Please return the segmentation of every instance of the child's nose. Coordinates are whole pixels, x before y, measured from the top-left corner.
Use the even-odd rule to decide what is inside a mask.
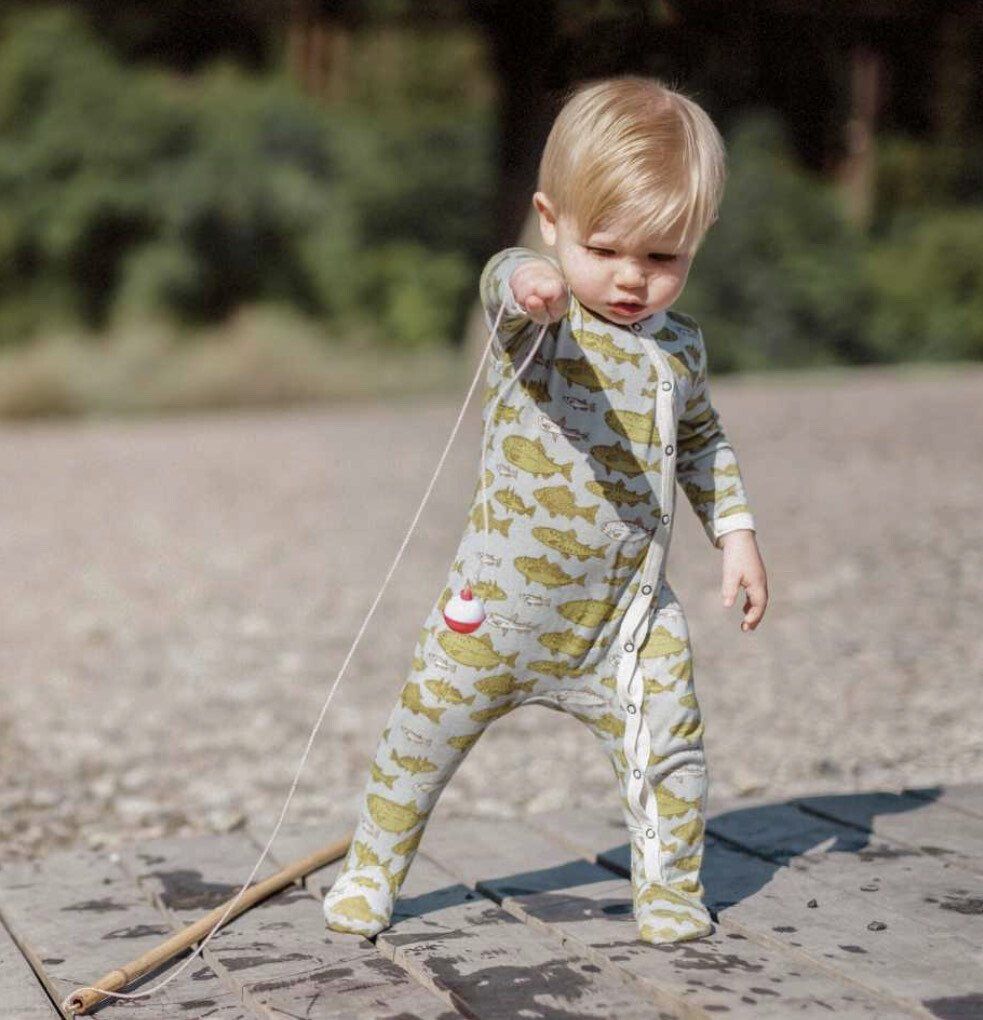
[[[621,286],[628,287],[636,287],[641,286],[644,282],[644,275],[638,267],[633,265],[621,265],[618,269],[616,279]]]

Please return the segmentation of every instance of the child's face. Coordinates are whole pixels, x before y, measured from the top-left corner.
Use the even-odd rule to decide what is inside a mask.
[[[625,241],[625,232],[617,224],[584,237],[570,216],[563,214],[557,217],[544,193],[537,191],[534,201],[540,213],[540,226],[546,243],[556,248],[556,255],[568,283],[579,302],[601,317],[618,324],[630,324],[671,306],[683,290],[693,256],[680,250],[680,237],[672,235],[647,237],[646,243],[629,246]]]

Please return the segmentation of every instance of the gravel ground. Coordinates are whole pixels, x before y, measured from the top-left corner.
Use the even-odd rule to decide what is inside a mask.
[[[354,408],[205,414],[164,419],[6,426],[0,432],[0,697],[0,860],[44,854],[65,846],[110,847],[143,837],[223,831],[248,820],[261,835],[272,831],[320,707],[402,540],[459,406],[459,397],[419,405],[391,402]],[[667,572],[689,615],[713,796],[770,796],[983,778],[983,626],[982,470],[983,366],[913,372],[878,369],[713,381],[714,399],[741,459],[768,571],[771,605],[756,633],[741,633],[739,605],[725,611],[719,596],[720,552],[712,548],[683,498]],[[442,584],[477,476],[478,421],[476,400],[425,515],[332,701],[287,816],[289,821],[324,825],[327,840],[354,811],[376,741],[406,672],[418,628]],[[609,763],[581,723],[542,706],[529,706],[493,723],[450,783],[438,810],[512,815],[617,798]]]

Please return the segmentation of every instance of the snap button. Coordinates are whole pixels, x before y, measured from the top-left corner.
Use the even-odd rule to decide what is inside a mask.
[[[672,444],[668,444],[665,448],[665,453],[670,456],[673,452],[674,448]]]
[[[637,332],[641,330],[642,328],[641,324],[636,322],[631,324],[631,328],[635,331]]]
[[[629,652],[633,651],[635,646],[634,646],[633,642],[630,641],[625,643],[624,649]]]
[[[671,381],[666,380],[662,382],[662,386],[663,390],[667,390],[667,391],[672,389],[672,385]]]
[[[627,712],[633,715],[636,711],[636,706],[630,703],[627,707]]]
[[[670,520],[670,516],[669,514],[666,514],[662,515],[661,520],[663,524],[668,524]]]
[[[638,769],[634,769],[633,772],[633,776],[636,778],[641,778],[642,774],[640,770]]]
[[[647,595],[652,593],[653,589],[651,585],[646,584],[641,589],[643,594]]]
[[[656,834],[655,830],[651,828],[646,830],[646,836],[651,839],[651,838],[655,838]]]

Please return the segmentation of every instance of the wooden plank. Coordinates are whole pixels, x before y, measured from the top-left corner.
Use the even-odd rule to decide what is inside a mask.
[[[5,1014],[23,1020],[49,1020],[60,1015],[60,1011],[53,1005],[44,988],[5,926],[0,922],[0,1006]]]
[[[358,1020],[454,1020],[462,1015],[447,1002],[381,953],[371,941],[360,936],[334,932],[324,923],[322,906],[324,894],[333,883],[340,867],[340,861],[307,875],[304,881],[306,891],[316,905],[319,922],[331,944],[346,956],[345,965],[350,971],[347,979],[353,988],[364,987],[366,992],[358,1007]],[[327,843],[324,828],[289,824],[283,826],[272,848],[271,855],[280,867],[308,855]],[[390,979],[388,987],[378,986],[380,963],[384,964]],[[251,834],[259,852],[264,848],[269,837]],[[359,955],[353,956],[353,946]]]
[[[43,982],[49,996],[58,1005],[78,987],[97,981],[103,974],[157,946],[171,932],[160,913],[139,892],[129,877],[103,852],[75,851],[51,855],[41,860],[8,864],[0,872],[0,911],[23,952]],[[146,999],[111,999],[100,1008],[100,1017],[131,1017],[139,1013],[155,1016],[198,1018],[204,1016],[221,1020],[247,1020],[254,1017],[205,962],[197,961],[161,991]],[[160,981],[186,958],[187,953],[123,991],[132,994]]]
[[[937,858],[888,840],[874,839],[869,833],[803,812],[792,804],[780,803],[716,815],[708,821],[708,831],[741,848],[805,871],[819,883],[847,892],[863,894],[903,915],[923,926],[927,932],[961,939],[976,951],[983,949],[983,892],[976,877]]]
[[[700,1016],[726,1012],[729,1017],[827,1016],[906,1017],[923,1014],[899,1003],[889,994],[879,994],[833,974],[773,940],[758,940],[724,921],[710,937],[676,945],[653,946],[639,940],[632,910],[630,882],[607,868],[571,853],[561,842],[532,825],[538,815],[524,821],[468,818],[445,828],[428,844],[428,852],[447,868],[455,870],[466,883],[491,896],[507,910],[534,928],[551,932],[592,959],[605,971],[644,988],[663,1008]],[[577,829],[582,836],[589,831],[589,818],[602,818],[598,841],[587,838],[587,848],[608,842],[608,825],[598,813],[582,813]]]
[[[947,863],[983,875],[983,819],[953,809],[944,803],[930,801],[902,793],[874,792],[850,795],[797,797],[795,802],[811,813],[846,824],[933,856],[941,857]]]
[[[570,1018],[654,1018],[652,999],[602,971],[595,962],[545,933],[534,931],[485,897],[463,885],[421,850],[416,855],[396,907],[393,926],[376,936],[377,947],[455,1003],[465,1014],[487,1020],[513,1020],[517,1017]]]
[[[210,964],[238,990],[242,1000],[264,1016],[300,1016],[322,1020],[354,1016],[388,1018],[399,1016],[401,995],[418,990],[408,976],[377,952],[370,942],[335,933],[328,929],[317,903],[305,889],[296,884],[245,913],[215,935],[204,952]],[[262,850],[244,833],[143,843],[125,854],[124,863],[179,928],[233,896],[249,874]],[[267,859],[257,874],[258,881],[279,869],[280,865]],[[433,1016],[448,1015],[429,998]]]
[[[961,783],[944,787],[920,787],[904,788],[903,792],[919,798],[939,803],[956,810],[962,811],[977,818],[983,818],[983,783]]]

